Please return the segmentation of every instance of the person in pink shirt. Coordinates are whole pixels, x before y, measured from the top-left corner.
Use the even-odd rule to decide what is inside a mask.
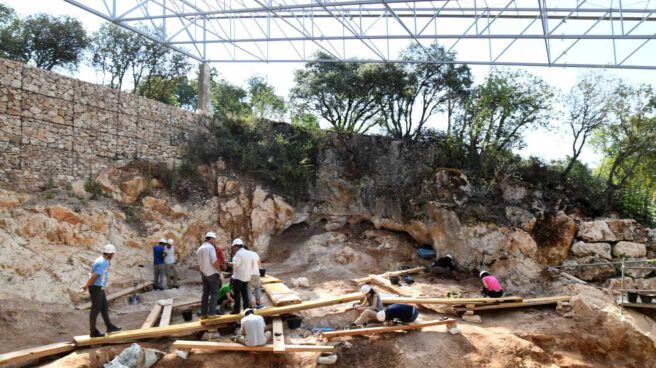
[[[486,271],[481,271],[479,275],[483,284],[482,292],[485,296],[493,298],[499,298],[503,296],[503,290],[497,278]]]

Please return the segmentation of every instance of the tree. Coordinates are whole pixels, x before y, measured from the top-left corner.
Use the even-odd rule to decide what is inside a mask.
[[[643,85],[635,87],[624,84],[620,84],[614,91],[614,98],[611,102],[611,121],[595,134],[593,142],[596,148],[605,155],[602,171],[606,176],[606,206],[608,211],[614,211],[616,193],[627,186],[631,180],[639,172],[649,171],[653,174],[656,161],[656,117],[654,113],[656,109],[656,102],[653,97],[653,89],[649,86]]]
[[[398,139],[416,139],[421,133],[429,118],[437,112],[447,111],[449,122],[454,108],[453,102],[460,95],[464,95],[472,83],[470,69],[465,65],[460,66],[436,61],[454,61],[454,55],[445,51],[442,47],[435,44],[427,47],[414,43],[401,52],[400,59],[409,63],[390,64],[382,66],[379,70],[381,74],[376,78],[382,83],[382,87],[378,94],[382,117],[381,121],[388,134]],[[419,61],[419,63],[410,63],[410,61]]]
[[[275,88],[267,83],[266,79],[260,76],[252,76],[247,80],[249,98],[251,107],[254,114],[257,118],[261,119],[265,118],[281,120],[286,112],[287,109],[284,98],[275,94]]]
[[[458,142],[465,145],[470,157],[483,156],[522,147],[524,143],[522,137],[523,132],[531,128],[548,125],[553,95],[548,85],[540,79],[525,72],[515,72],[500,70],[494,70],[487,77],[484,83],[476,87],[471,95],[466,101],[462,111],[452,126],[451,136]]]
[[[586,74],[579,76],[577,84],[573,86],[564,101],[567,107],[567,115],[566,122],[573,136],[572,149],[572,154],[567,165],[560,176],[565,180],[577,161],[585,144],[592,134],[607,122],[611,107],[610,103],[613,92],[613,87],[614,81],[600,73]]]
[[[215,114],[222,119],[235,119],[248,117],[252,112],[251,108],[247,101],[248,92],[239,86],[234,85],[223,79],[216,82],[212,81],[212,101]]]
[[[183,77],[179,79],[174,92],[175,97],[180,107],[186,110],[192,111],[197,108],[198,92],[198,79],[190,79],[187,77]]]
[[[291,91],[292,101],[303,101],[311,111],[315,112],[331,124],[332,128],[337,131],[344,132],[364,133],[378,123],[380,108],[375,94],[370,92],[379,85],[368,65],[355,62],[340,62],[331,56],[320,52],[315,57],[316,61],[312,61],[306,64],[305,69],[295,71],[294,79],[296,84]]]
[[[181,79],[186,77],[183,75],[189,72],[190,66],[185,56],[179,53],[171,53],[167,56],[163,57],[158,65],[153,65],[149,68],[145,68],[148,74],[140,83],[138,88],[136,94],[142,96],[175,106],[179,105],[175,95],[176,89]]]

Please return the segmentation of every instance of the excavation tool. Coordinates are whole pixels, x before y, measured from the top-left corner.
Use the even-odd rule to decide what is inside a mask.
[[[132,295],[130,295],[128,299],[128,303],[131,305],[136,305],[141,303],[142,299],[137,293],[137,287],[138,283],[135,281],[133,284],[135,291]],[[139,272],[141,280],[142,285],[144,282],[143,276],[141,270],[144,266],[145,265],[139,264],[138,267]]]

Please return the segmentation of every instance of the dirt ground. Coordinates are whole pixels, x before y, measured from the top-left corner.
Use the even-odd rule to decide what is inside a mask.
[[[487,312],[482,314],[483,324],[466,323],[444,308],[444,313],[457,319],[462,333],[458,335],[447,334],[444,326],[429,327],[423,330],[388,334],[379,336],[344,338],[334,341],[338,351],[337,367],[379,368],[384,367],[483,367],[498,368],[566,367],[570,368],[597,367],[654,367],[654,346],[645,341],[619,336],[609,344],[606,330],[599,328],[600,320],[591,319],[564,318],[556,313],[554,305],[537,308]],[[310,288],[293,288],[303,299],[307,300],[353,292],[359,288],[350,279],[407,266],[424,265],[428,262],[417,258],[411,241],[401,235],[353,225],[338,232],[326,232],[316,228],[298,227],[274,240],[276,253],[270,254],[265,263],[268,273],[281,278],[289,285],[292,278],[309,277]],[[88,311],[77,311],[69,304],[36,304],[26,299],[10,299],[0,303],[0,352],[6,352],[50,343],[70,340],[72,336],[88,334]],[[193,351],[186,360],[176,357],[171,338],[140,342],[142,346],[161,350],[164,355],[153,368],[282,367],[316,367],[317,353],[297,353],[281,355],[262,353],[215,352]],[[180,289],[142,292],[143,303],[129,306],[126,296],[111,303],[110,314],[114,322],[125,329],[139,328],[153,305],[159,299],[175,298],[176,304],[198,300],[201,292],[197,273],[186,268]],[[305,317],[301,329],[285,331],[288,343],[315,343],[319,338],[309,333],[312,327],[344,327],[358,317],[348,303],[305,311],[300,313]],[[72,353],[35,363],[35,366],[54,368],[99,368],[130,344],[81,349]],[[470,290],[478,288],[478,280],[470,276],[459,282],[418,273],[415,284],[400,286],[414,296],[443,296],[447,290]],[[443,315],[431,310],[421,310],[420,320],[433,320]],[[219,341],[230,341],[229,329],[223,329]],[[172,324],[183,322],[178,310],[172,317]]]

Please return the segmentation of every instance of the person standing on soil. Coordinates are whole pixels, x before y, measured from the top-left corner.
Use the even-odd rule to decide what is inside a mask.
[[[368,322],[377,320],[377,313],[384,309],[380,295],[369,285],[364,285],[361,287],[361,291],[367,298],[360,304],[355,304],[353,307],[359,312],[361,312],[360,316],[356,319],[353,325],[366,325]]]
[[[497,278],[486,271],[481,271],[479,275],[483,284],[482,294],[487,297],[495,298],[499,298],[503,296],[503,290]]]
[[[98,314],[100,313],[107,328],[107,333],[109,333],[122,330],[111,323],[108,312],[108,304],[105,292],[107,285],[110,262],[116,252],[115,245],[108,244],[103,247],[103,255],[97,258],[94,262],[91,268],[91,274],[81,291],[89,290],[92,305],[89,318],[90,326],[90,337],[102,337],[106,335],[100,332],[96,327],[96,322]]]
[[[260,309],[264,307],[261,303],[261,284],[260,275],[261,261],[259,255],[255,252],[251,250],[245,249],[243,250],[249,253],[249,263],[248,267],[250,270],[251,276],[249,282],[249,296],[254,295],[254,303],[256,309]],[[240,238],[234,240],[244,243]],[[253,301],[249,299],[252,306]]]
[[[167,244],[167,240],[163,238],[159,240],[159,243],[152,247],[153,251],[154,287],[157,290],[164,290],[164,281],[166,274],[166,267],[164,261],[164,248]]]
[[[218,291],[221,286],[221,279],[220,270],[221,264],[217,257],[217,252],[214,244],[217,235],[213,232],[208,232],[205,237],[205,242],[197,249],[197,259],[201,275],[203,288],[201,302],[201,320],[216,315],[217,303],[217,295]]]
[[[392,304],[377,313],[377,320],[385,325],[393,325],[395,320],[404,323],[409,323],[414,322],[417,318],[419,313],[416,307],[411,305],[403,304]]]
[[[452,278],[457,281],[459,281],[460,277],[458,272],[456,263],[452,255],[448,254],[432,262],[431,267],[431,271],[434,275],[443,277]]]
[[[239,314],[241,310],[241,303],[243,302],[244,309],[250,308],[250,304],[248,286],[252,273],[251,268],[254,261],[252,253],[244,249],[244,243],[238,238],[233,241],[232,245],[233,261],[228,264],[233,268],[232,278],[235,301],[232,313],[235,314]]]
[[[178,278],[176,266],[175,248],[173,245],[173,240],[168,238],[166,247],[164,249],[164,258],[165,268],[166,272],[167,284],[169,288],[178,288]]]

